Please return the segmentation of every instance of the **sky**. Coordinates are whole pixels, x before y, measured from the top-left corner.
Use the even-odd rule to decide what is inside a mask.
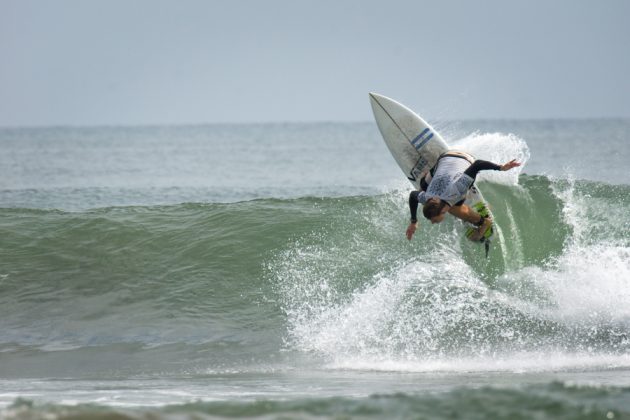
[[[420,1],[388,0],[221,0],[0,0],[0,126],[188,124],[341,121],[372,121],[368,92],[376,92],[399,100],[426,118],[453,119],[630,118],[630,1],[622,0],[442,0]]]

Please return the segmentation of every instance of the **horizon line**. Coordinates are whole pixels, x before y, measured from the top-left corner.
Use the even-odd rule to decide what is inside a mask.
[[[342,124],[367,124],[371,123],[376,124],[374,120],[327,120],[323,120],[263,121],[246,121],[239,122],[235,121],[215,122],[179,122],[171,123],[167,122],[135,123],[47,123],[27,125],[6,125],[0,124],[0,130],[35,129],[77,129],[100,128],[167,128],[213,126],[232,126],[297,125]],[[606,121],[621,121],[630,120],[630,116],[607,116],[603,117],[482,117],[460,118],[428,118],[428,120],[442,122],[506,122],[561,121],[593,121],[597,120]]]

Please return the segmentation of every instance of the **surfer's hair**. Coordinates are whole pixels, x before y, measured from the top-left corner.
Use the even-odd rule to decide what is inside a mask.
[[[424,204],[423,209],[423,214],[425,218],[430,220],[432,218],[439,215],[441,211],[446,204],[436,197],[432,197]]]

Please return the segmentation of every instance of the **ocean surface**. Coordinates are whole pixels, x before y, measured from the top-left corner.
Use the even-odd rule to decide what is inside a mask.
[[[0,417],[12,419],[386,418],[561,419],[630,419],[630,120],[568,120],[432,122],[452,146],[500,164],[514,157],[526,163],[516,171],[483,173],[477,182],[496,215],[497,237],[486,260],[482,248],[462,239],[462,224],[450,218],[439,226],[424,222],[411,243],[404,236],[409,217],[406,199],[411,188],[386,148],[374,123],[338,123],[180,126],[174,127],[0,128]]]

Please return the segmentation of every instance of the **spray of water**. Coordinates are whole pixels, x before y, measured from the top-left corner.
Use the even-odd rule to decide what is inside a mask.
[[[406,210],[404,191],[394,191],[379,197],[371,207],[339,223],[289,244],[269,265],[288,324],[287,345],[302,352],[323,357],[329,367],[337,368],[430,371],[510,370],[519,372],[609,366],[630,366],[630,342],[625,332],[630,324],[630,248],[623,238],[611,241],[605,231],[615,228],[602,222],[596,239],[583,228],[596,204],[577,189],[573,181],[554,180],[552,194],[563,204],[562,221],[573,230],[559,253],[538,264],[527,264],[528,251],[519,241],[519,230],[507,228],[506,235],[511,244],[507,257],[517,261],[494,282],[488,282],[463,256],[458,232],[451,226],[429,227],[433,240],[410,247],[392,224],[392,217],[404,217]],[[514,135],[492,134],[474,134],[456,143],[456,147],[470,152],[479,158],[502,162],[515,158],[525,163],[530,156],[525,142]],[[518,170],[511,173],[484,175],[485,181],[518,188]],[[508,215],[518,211],[508,207]],[[364,224],[360,229],[356,227],[358,221]]]

